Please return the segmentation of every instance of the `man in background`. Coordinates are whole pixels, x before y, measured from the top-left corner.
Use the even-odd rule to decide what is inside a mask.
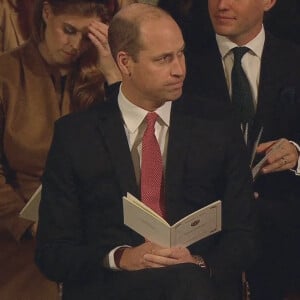
[[[300,125],[299,121],[300,103],[300,47],[287,41],[279,40],[264,30],[263,21],[264,13],[270,11],[275,4],[277,0],[248,0],[232,1],[208,0],[208,7],[210,16],[216,35],[216,40],[210,45],[201,49],[188,57],[188,64],[189,68],[186,89],[216,99],[220,102],[230,103],[241,125],[247,145],[249,157],[249,164],[254,159],[253,165],[261,158],[273,149],[254,183],[256,199],[256,206],[259,216],[262,247],[262,253],[255,267],[248,272],[248,276],[250,283],[251,299],[281,299],[289,292],[299,288],[300,246],[299,233],[300,227],[298,214],[300,207],[299,147],[300,139]]]

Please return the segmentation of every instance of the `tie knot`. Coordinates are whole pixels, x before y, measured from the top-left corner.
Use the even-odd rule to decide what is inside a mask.
[[[146,116],[147,127],[154,127],[155,122],[156,122],[158,117],[157,113],[153,112],[149,112]]]
[[[234,60],[237,61],[241,61],[241,60],[245,53],[249,51],[250,49],[247,47],[236,47],[232,49],[234,56]]]

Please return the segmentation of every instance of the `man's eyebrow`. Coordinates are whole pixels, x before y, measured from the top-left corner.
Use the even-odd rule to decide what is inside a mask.
[[[159,59],[163,57],[172,56],[177,55],[174,53],[183,52],[185,49],[186,45],[184,42],[183,45],[181,47],[174,51],[169,51],[158,54],[153,56],[152,58],[155,60]]]
[[[182,47],[178,50],[181,51],[185,50],[186,46],[186,45],[187,44],[183,43]]]
[[[177,53],[185,50],[185,44],[182,44],[184,45],[175,51],[166,52],[161,54],[160,56],[171,56],[175,54],[173,53]]]

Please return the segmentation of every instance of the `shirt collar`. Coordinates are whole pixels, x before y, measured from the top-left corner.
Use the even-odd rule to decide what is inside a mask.
[[[137,130],[143,121],[148,112],[145,110],[137,106],[128,100],[122,92],[122,84],[119,90],[118,100],[118,104],[125,124],[128,130],[133,133]],[[170,122],[170,116],[172,101],[167,101],[160,107],[155,111],[158,115],[160,120],[164,123],[165,126],[169,126]]]
[[[262,28],[258,35],[253,39],[249,42],[242,46],[248,47],[254,55],[258,56],[261,59],[262,54],[265,40],[265,31],[263,25]],[[229,40],[227,37],[216,34],[216,39],[220,53],[221,53],[222,59],[235,47],[239,46],[238,45]]]

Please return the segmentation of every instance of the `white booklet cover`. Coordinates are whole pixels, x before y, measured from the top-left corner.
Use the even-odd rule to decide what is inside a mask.
[[[20,217],[36,222],[38,221],[39,203],[40,205],[41,195],[42,186],[41,184],[31,197],[19,214]]]
[[[128,195],[123,197],[123,204],[124,224],[134,230],[146,239],[163,247],[172,247],[181,246],[186,247],[221,230],[221,201],[218,200],[186,216],[171,226],[160,216],[147,206],[129,193],[126,194]]]

